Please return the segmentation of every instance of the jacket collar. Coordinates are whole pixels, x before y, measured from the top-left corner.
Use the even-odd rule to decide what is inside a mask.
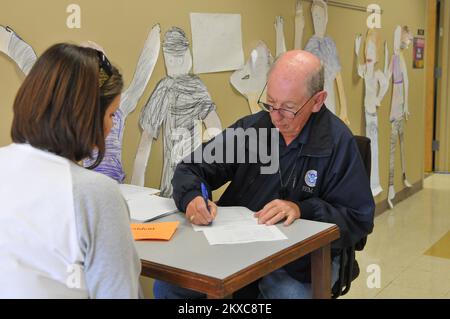
[[[332,152],[333,146],[333,140],[331,134],[331,124],[330,120],[331,112],[327,109],[325,105],[323,105],[318,113],[313,113],[308,121],[312,121],[311,126],[311,132],[307,142],[304,146],[302,153],[302,155],[307,156],[330,156]]]

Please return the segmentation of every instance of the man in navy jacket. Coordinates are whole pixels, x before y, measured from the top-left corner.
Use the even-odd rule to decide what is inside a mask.
[[[287,52],[276,61],[268,76],[266,103],[260,102],[261,107],[267,111],[244,117],[178,165],[172,182],[174,190],[173,196],[178,208],[186,214],[186,218],[193,224],[204,225],[212,221],[217,213],[217,206],[210,200],[208,212],[201,190],[201,182],[209,188],[209,193],[227,183],[231,182],[216,205],[223,206],[244,206],[254,211],[259,223],[270,225],[283,222],[286,227],[299,218],[336,224],[340,227],[341,238],[332,244],[332,284],[337,280],[339,267],[338,257],[342,248],[353,246],[372,231],[375,205],[371,194],[369,181],[354,137],[345,124],[327,109],[324,104],[327,94],[323,89],[324,80],[323,67],[317,57],[305,51],[296,50]],[[311,296],[310,259],[307,255],[264,277],[259,283],[260,298],[307,298]],[[154,290],[156,298],[177,298],[202,297],[200,294],[156,280]],[[222,154],[223,160],[214,161],[208,160],[195,161],[196,153],[203,149],[214,149],[213,155]],[[256,145],[269,154],[272,162],[263,161],[264,157],[258,154],[256,162],[251,160]],[[258,134],[243,133],[254,129]],[[277,170],[270,169],[275,162]],[[261,133],[269,131],[268,137]],[[228,134],[231,129],[235,134]]]

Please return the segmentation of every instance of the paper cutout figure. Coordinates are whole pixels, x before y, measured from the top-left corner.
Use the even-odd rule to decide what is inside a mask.
[[[325,71],[325,81],[324,88],[328,95],[325,104],[329,110],[336,114],[336,107],[334,83],[336,83],[339,95],[340,107],[340,112],[339,117],[349,126],[349,122],[347,112],[347,104],[341,73],[341,67],[335,42],[329,37],[325,36],[328,18],[327,5],[323,0],[314,0],[311,9],[313,20],[315,34],[308,42],[306,45],[305,50],[310,52],[317,56],[323,63]]]
[[[379,171],[378,128],[377,109],[380,105],[382,100],[388,89],[388,81],[383,72],[375,68],[378,61],[378,57],[377,52],[380,45],[378,35],[375,29],[370,29],[367,34],[365,49],[365,64],[358,64],[358,75],[364,80],[365,88],[365,94],[364,103],[366,123],[366,136],[371,139],[371,186],[373,197],[382,192],[382,188],[380,184]],[[361,41],[361,34],[355,39],[355,48],[356,56],[359,57]]]
[[[4,53],[12,59],[19,67],[22,72],[27,75],[36,61],[37,57],[34,51],[31,46],[24,41],[9,27],[4,27],[0,25],[0,52]]]
[[[267,80],[267,75],[273,62],[273,58],[269,50],[264,42],[260,41],[257,46],[253,49],[247,62],[243,68],[234,72],[231,77],[230,81],[234,88],[240,93],[245,96],[249,104],[251,112],[252,114],[262,111],[257,102],[257,101],[264,87]]]
[[[113,127],[110,133],[106,139],[106,150],[104,158],[100,165],[94,170],[111,177],[120,183],[124,183],[125,175],[122,164],[122,147],[125,122],[129,114],[135,110],[137,104],[145,89],[152,74],[158,58],[160,49],[160,25],[156,24],[150,32],[145,43],[137,64],[134,76],[127,90],[122,93],[120,106],[118,110],[115,114]],[[86,160],[83,165],[88,166],[92,163],[91,160]]]
[[[6,28],[4,26],[0,25],[0,52],[8,53],[7,52],[11,36],[11,34],[10,32],[6,32]]]
[[[303,34],[305,23],[303,11],[302,1],[298,0],[296,4],[295,28],[295,30],[294,49],[302,49],[303,38]]]
[[[406,64],[403,55],[403,51],[409,48],[413,37],[407,26],[397,26],[394,33],[394,52],[390,62],[387,76],[389,80],[393,77],[393,84],[391,106],[390,120],[392,128],[390,143],[390,156],[389,179],[388,203],[391,209],[394,207],[392,201],[395,197],[394,180],[395,154],[397,141],[397,137],[400,145],[400,150],[401,164],[403,176],[403,182],[406,187],[413,187],[408,181],[406,175],[406,171],[404,145],[404,120],[408,120],[409,113],[408,96],[408,91],[409,83]]]
[[[168,76],[160,81],[142,111],[140,117],[140,125],[143,130],[137,154],[135,160],[132,181],[134,185],[143,186],[145,181],[145,172],[151,149],[152,141],[158,137],[161,126],[164,124],[164,162],[161,185],[161,195],[165,197],[172,197],[172,187],[171,182],[177,163],[201,144],[201,119],[207,128],[215,128],[217,134],[221,131],[221,123],[215,110],[215,106],[205,86],[198,76],[189,73],[192,67],[192,58],[189,48],[189,43],[183,30],[177,27],[173,27],[166,32],[163,45],[163,53]]]
[[[110,133],[106,138],[106,146],[104,159],[94,170],[104,174],[114,179],[120,183],[124,182],[125,174],[122,165],[121,157],[124,129],[126,118],[135,108],[139,99],[140,99],[151,76],[159,54],[160,46],[160,27],[158,23],[151,30],[145,43],[137,65],[135,74],[127,90],[122,93],[120,106],[113,120],[113,126]],[[3,35],[7,32],[9,42],[9,46],[0,46],[0,50],[6,53],[9,56],[16,62],[26,76],[36,60],[36,55],[31,47],[9,28],[4,28],[0,26],[0,38],[7,38]],[[104,51],[98,44],[97,44],[91,42],[85,45]],[[83,162],[84,167],[90,166],[95,160],[88,159]],[[2,47],[7,47],[9,50],[1,50]],[[94,152],[93,156],[94,158],[98,155]]]
[[[284,31],[284,20],[281,16],[277,16],[275,20],[274,27],[275,27],[276,35],[276,57],[280,57],[279,56],[287,51],[286,47]]]

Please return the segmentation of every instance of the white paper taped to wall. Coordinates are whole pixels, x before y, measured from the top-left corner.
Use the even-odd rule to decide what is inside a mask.
[[[204,13],[190,13],[191,27],[193,47],[194,74],[228,71],[240,69],[244,64],[244,55],[242,45],[241,18],[241,14],[226,14]]]

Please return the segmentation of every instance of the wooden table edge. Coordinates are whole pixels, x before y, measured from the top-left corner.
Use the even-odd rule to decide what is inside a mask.
[[[340,234],[339,229],[335,224],[333,226],[322,231],[312,236],[305,240],[284,249],[255,263],[228,277],[223,280],[224,283],[225,295],[228,295],[256,280],[291,262],[327,245],[339,238]],[[251,279],[246,279],[244,283],[241,278],[243,276],[250,276]],[[301,254],[296,253],[301,250]]]
[[[175,284],[187,289],[191,289],[199,292],[207,294],[209,298],[225,298],[241,288],[277,269],[324,246],[328,245],[333,241],[339,238],[340,234],[339,229],[336,225],[334,225],[304,240],[282,250],[257,262],[222,280],[217,278],[192,272],[169,266],[141,259],[142,269],[140,275]],[[296,253],[298,250],[302,250],[301,254]]]

